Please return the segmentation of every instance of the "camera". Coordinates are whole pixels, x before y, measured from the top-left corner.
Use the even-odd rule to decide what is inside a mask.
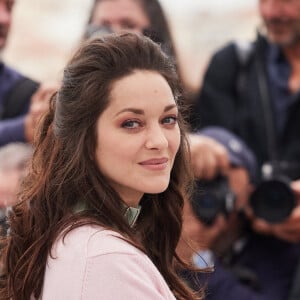
[[[256,188],[250,195],[249,204],[253,211],[254,215],[265,220],[270,223],[279,223],[285,220],[291,213],[296,204],[296,198],[290,186],[290,182],[294,179],[299,178],[300,168],[299,163],[283,162],[266,163],[262,167],[262,177]],[[218,177],[210,181],[199,180],[195,182],[194,191],[191,198],[191,202],[193,210],[198,218],[207,225],[212,225],[218,213],[227,216],[235,209],[236,197],[229,184],[227,178],[219,175]]]
[[[262,179],[253,192],[250,197],[250,204],[253,211],[256,216],[265,220],[270,223],[280,223],[290,215],[296,204],[295,196],[290,186],[290,182],[299,176],[300,171],[299,164],[284,161],[280,162],[265,163],[262,167]]]
[[[236,198],[234,193],[231,189],[227,178],[220,175],[213,180],[209,181],[203,180],[196,180],[193,193],[191,199],[192,208],[197,217],[206,225],[212,225],[218,214],[224,214],[226,218],[235,208],[235,200]]]

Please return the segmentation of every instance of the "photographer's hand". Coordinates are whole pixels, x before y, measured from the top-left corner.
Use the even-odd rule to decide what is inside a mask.
[[[254,218],[252,223],[253,229],[260,233],[267,234],[271,234],[279,238],[289,242],[300,242],[300,180],[292,182],[291,187],[295,193],[298,205],[294,209],[289,217],[284,222],[276,224],[272,224],[268,223],[262,219]]]
[[[208,226],[201,222],[196,216],[189,201],[187,199],[184,204],[183,217],[183,224],[182,233],[177,249],[177,253],[185,262],[190,263],[193,255],[197,252],[203,250],[210,249],[211,247],[222,233],[226,230],[227,224],[224,217],[222,215],[218,216],[212,225]]]
[[[53,93],[58,90],[59,84],[55,82],[48,82],[40,85],[37,91],[32,95],[31,100],[29,111],[25,118],[25,122],[24,127],[26,140],[31,143],[33,142],[35,131],[38,125],[38,123],[41,117],[48,109],[49,105],[49,101]]]
[[[226,174],[230,166],[228,154],[226,148],[222,145],[213,139],[209,137],[194,134],[190,134],[189,136],[191,152],[191,157],[192,163],[194,170],[195,177],[203,179],[210,179],[214,178],[218,174]]]

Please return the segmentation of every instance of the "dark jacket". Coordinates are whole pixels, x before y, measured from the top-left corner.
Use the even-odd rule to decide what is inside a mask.
[[[38,83],[24,76],[0,62],[0,147],[11,142],[25,142],[24,125],[25,116],[29,108],[31,97],[38,87]]]
[[[215,271],[209,274],[202,273],[198,273],[195,278],[189,271],[182,273],[183,278],[196,290],[205,287],[206,295],[205,300],[287,300],[291,287],[294,273],[300,253],[300,249],[298,245],[285,242],[272,237],[267,237],[251,233],[243,250],[239,253],[228,253],[222,258],[217,258],[215,262]]]
[[[224,127],[241,137],[253,151],[257,158],[260,167],[264,162],[271,160],[268,151],[268,140],[265,122],[266,118],[263,112],[262,95],[259,85],[261,76],[264,76],[269,89],[271,89],[267,76],[266,68],[267,42],[264,38],[260,36],[253,45],[253,49],[246,62],[242,64],[238,57],[235,44],[231,43],[213,55],[205,75],[202,88],[197,98],[192,118],[192,126],[194,130],[213,125]],[[300,128],[300,102],[298,98],[289,110],[286,124],[282,135],[277,138],[276,142],[279,160],[296,162],[300,162],[300,140],[299,136]],[[297,174],[293,179],[300,178],[300,174]],[[242,83],[241,88],[241,74],[243,74]],[[260,63],[261,71],[257,70]]]

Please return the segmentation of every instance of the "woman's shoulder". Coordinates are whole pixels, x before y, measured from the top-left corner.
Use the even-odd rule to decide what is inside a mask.
[[[123,236],[119,233],[115,231],[101,228],[103,230],[94,230],[90,236],[87,244],[88,256],[90,257],[95,256],[100,254],[104,255],[109,254],[139,254],[142,252],[136,248]]]
[[[75,255],[79,255],[82,257],[90,257],[109,254],[122,254],[136,254],[141,253],[138,249],[131,245],[122,235],[115,231],[106,229],[100,226],[90,225],[84,225],[74,229],[59,237],[54,244],[52,250],[54,256]]]

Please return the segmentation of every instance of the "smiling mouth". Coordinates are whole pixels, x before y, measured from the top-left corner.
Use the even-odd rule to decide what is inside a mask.
[[[166,158],[160,158],[158,159],[152,159],[141,162],[139,164],[144,167],[151,170],[162,170],[166,168],[168,164],[168,159]]]
[[[163,164],[168,162],[168,159],[166,158],[160,158],[156,159],[151,159],[144,161],[139,164],[143,165],[152,165]]]

